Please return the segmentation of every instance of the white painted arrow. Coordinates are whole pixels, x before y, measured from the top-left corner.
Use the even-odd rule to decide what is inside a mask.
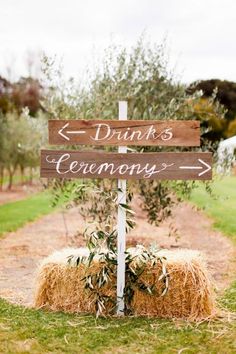
[[[211,171],[211,166],[202,160],[200,159],[197,160],[204,166],[180,166],[178,167],[181,169],[188,169],[192,170],[190,169],[202,170],[204,167],[205,166],[206,167],[205,170],[204,170],[197,175],[200,176],[201,176],[208,172],[210,169]]]
[[[69,125],[69,123],[66,123],[58,132],[58,134],[62,136],[65,139],[69,141],[71,139],[66,135],[64,134],[85,134],[86,132],[87,131],[80,130],[76,130],[72,131],[68,130],[64,132],[64,131]]]

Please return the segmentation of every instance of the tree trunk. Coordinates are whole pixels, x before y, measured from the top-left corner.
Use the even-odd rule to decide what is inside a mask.
[[[13,178],[13,173],[9,168],[8,173],[9,171],[9,177],[8,188],[9,192],[12,188]]]
[[[15,165],[12,169],[10,166],[8,170],[9,174],[9,179],[8,190],[11,190],[12,188],[13,181],[13,177],[15,173],[17,165],[16,167]]]
[[[3,183],[4,173],[4,169],[2,166],[0,169],[0,191],[4,190],[3,189]]]
[[[32,185],[33,181],[33,170],[31,166],[30,168],[30,185]]]
[[[23,186],[24,182],[24,167],[22,166],[20,166],[21,176],[21,183]]]

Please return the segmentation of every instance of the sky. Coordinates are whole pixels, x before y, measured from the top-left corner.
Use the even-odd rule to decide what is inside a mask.
[[[236,0],[109,0],[0,0],[0,74],[12,80],[29,73],[29,58],[33,57],[37,63],[38,54],[44,52],[48,55],[62,58],[65,74],[77,78],[82,75],[86,67],[94,64],[95,58],[99,61],[103,54],[106,47],[112,42],[124,45],[128,48],[136,43],[141,34],[145,31],[147,39],[156,43],[160,43],[167,37],[169,61],[169,68],[175,67],[176,74],[182,82],[189,83],[195,80],[217,78],[224,80],[236,81]],[[31,74],[36,75],[39,64],[32,66]]]

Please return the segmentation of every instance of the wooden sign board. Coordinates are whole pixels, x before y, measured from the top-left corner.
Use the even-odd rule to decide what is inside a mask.
[[[155,145],[164,146],[200,146],[200,121],[186,121],[180,120],[176,121],[138,120],[127,121],[107,120],[49,120],[49,144],[71,145],[75,144],[84,145],[112,145],[117,146],[126,145],[134,145],[151,146]]]
[[[127,154],[119,153],[87,152],[67,151],[41,150],[41,177],[78,178],[108,178],[131,179],[185,180],[210,180],[212,177],[212,153],[193,153],[189,152],[183,153],[141,153],[131,153]]]
[[[60,145],[90,145],[97,146],[113,145],[119,147],[118,153],[89,152],[46,150],[41,150],[41,177],[50,178],[118,178],[118,197],[119,203],[126,204],[126,179],[188,180],[210,180],[212,176],[212,153],[166,153],[162,152],[156,153],[126,153],[126,146],[130,145],[151,146],[200,146],[200,121],[191,121],[177,120],[173,121],[143,120],[127,120],[127,102],[121,101],[119,105],[119,120],[49,120],[49,143]],[[118,210],[117,265],[117,315],[124,315],[125,262],[126,210],[119,205]]]

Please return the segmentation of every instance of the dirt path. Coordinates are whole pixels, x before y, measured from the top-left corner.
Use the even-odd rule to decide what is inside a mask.
[[[28,306],[32,304],[35,271],[40,260],[54,251],[75,243],[73,236],[77,229],[83,230],[85,225],[77,210],[73,209],[66,211],[66,219],[69,231],[69,236],[65,237],[65,226],[62,213],[58,212],[46,216],[35,222],[27,224],[26,226],[13,233],[9,233],[5,238],[0,240],[0,296],[5,298],[10,301]],[[169,237],[169,228],[167,223],[161,227],[157,227],[149,225],[144,214],[140,211],[137,201],[135,207],[137,214],[138,226],[128,235],[128,242],[149,244],[155,242],[161,247],[172,248],[182,247],[195,249],[203,251],[209,264],[209,267],[219,289],[224,289],[231,282],[235,268],[235,264],[232,259],[235,259],[235,250],[230,241],[218,232],[212,231],[212,221],[201,212],[194,210],[189,204],[184,203],[176,207],[174,213],[177,226],[179,230],[180,238],[177,242],[174,237]],[[76,245],[83,245],[83,238],[76,238]]]
[[[13,202],[24,199],[37,192],[41,190],[43,188],[38,184],[31,185],[29,184],[25,184],[23,185],[19,185],[13,186],[12,190],[11,191],[7,190],[0,191],[0,205],[4,205],[2,204]]]

